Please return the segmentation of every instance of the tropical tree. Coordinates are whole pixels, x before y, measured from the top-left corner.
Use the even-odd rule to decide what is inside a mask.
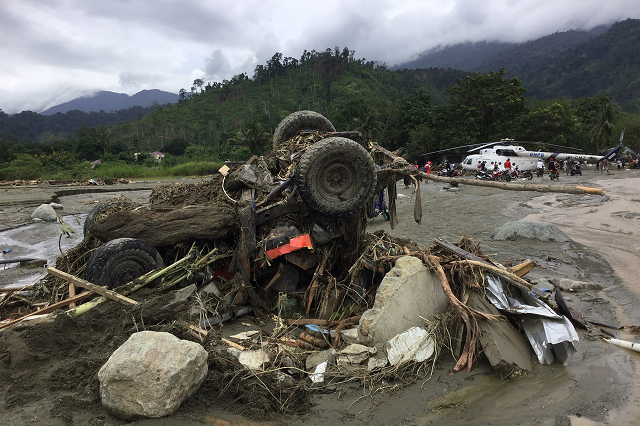
[[[451,117],[448,121],[448,125],[464,120],[470,131],[469,138],[475,139],[479,142],[488,142],[510,136],[520,125],[521,120],[527,113],[527,108],[524,97],[525,89],[518,78],[504,78],[505,69],[501,69],[498,73],[491,71],[485,74],[476,73],[463,79],[458,79],[456,84],[445,91],[451,96],[447,104]]]
[[[617,116],[617,112],[612,101],[609,99],[601,99],[596,112],[596,123],[591,130],[591,139],[592,143],[595,142],[596,149],[599,150],[606,148],[611,144],[611,137],[615,126],[614,122]]]
[[[255,120],[251,120],[244,125],[232,139],[238,145],[247,147],[252,155],[262,152],[268,142],[271,138],[270,134]]]

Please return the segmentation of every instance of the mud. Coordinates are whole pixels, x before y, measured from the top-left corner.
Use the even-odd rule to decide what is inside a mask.
[[[134,422],[140,425],[204,424],[223,425],[324,425],[331,422],[349,425],[459,425],[633,425],[640,415],[638,388],[640,381],[636,363],[638,354],[604,343],[597,326],[589,331],[579,330],[578,352],[564,365],[557,362],[550,366],[535,364],[532,374],[502,381],[481,357],[472,371],[450,375],[452,359],[441,360],[431,376],[403,388],[391,382],[375,387],[348,384],[333,386],[311,395],[312,408],[303,405],[288,415],[269,414],[258,405],[249,407],[239,393],[221,395],[214,376],[170,418]],[[562,277],[599,283],[603,290],[583,290],[564,294],[570,305],[582,310],[587,318],[626,328],[620,330],[606,329],[621,339],[637,340],[628,327],[640,324],[638,273],[640,269],[639,231],[640,195],[634,192],[640,180],[638,171],[620,172],[607,176],[586,169],[583,176],[561,177],[559,184],[572,184],[605,188],[606,196],[526,193],[475,187],[452,188],[438,183],[421,184],[424,216],[421,226],[413,221],[412,189],[398,183],[398,225],[392,232],[382,216],[370,221],[369,230],[384,229],[399,237],[410,238],[426,247],[436,236],[455,241],[463,234],[480,242],[484,253],[499,261],[534,260],[539,266],[526,276],[532,279]],[[120,306],[108,302],[96,313],[75,320],[60,315],[52,322],[20,326],[0,331],[0,424],[86,425],[117,425],[123,423],[102,411],[98,394],[97,370],[136,327],[142,327]],[[489,237],[498,225],[524,218],[554,223],[574,241],[566,243],[542,242],[533,240],[493,241]],[[99,195],[85,194],[58,198],[68,215],[77,216],[79,223]],[[33,212],[33,206],[2,204],[6,199],[3,193],[0,200],[2,227],[13,215]],[[26,230],[33,238],[39,231],[37,227]],[[108,199],[121,193],[98,194]],[[547,176],[532,182],[550,183]],[[167,329],[170,324],[146,326]],[[2,283],[11,281],[0,271]],[[224,328],[232,329],[238,325],[230,324]]]

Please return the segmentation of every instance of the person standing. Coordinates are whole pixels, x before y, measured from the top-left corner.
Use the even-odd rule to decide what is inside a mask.
[[[427,174],[431,174],[431,162],[429,161],[428,160],[425,166],[426,172]]]
[[[608,159],[606,158],[604,158],[602,164],[602,166],[601,173],[607,172],[605,173],[609,174],[608,167]]]
[[[504,163],[504,167],[507,173],[510,174],[511,174],[511,165],[510,158],[508,158]]]

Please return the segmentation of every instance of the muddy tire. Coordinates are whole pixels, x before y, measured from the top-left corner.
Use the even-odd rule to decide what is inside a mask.
[[[113,201],[109,201],[104,203],[100,203],[93,207],[86,217],[83,228],[83,234],[85,238],[89,235],[89,231],[91,227],[98,219],[102,214],[110,208],[115,205],[124,209],[128,209],[134,206],[132,202],[124,200],[115,200]]]
[[[296,173],[296,181],[300,195],[308,208],[324,216],[337,217],[343,217],[355,213],[373,196],[376,187],[377,175],[373,160],[367,151],[358,143],[346,138],[338,137],[330,137],[316,143],[306,150],[299,161]]]
[[[274,131],[273,142],[273,148],[275,148],[281,143],[289,139],[294,136],[299,132],[303,130],[315,130],[327,132],[336,132],[335,128],[331,122],[324,116],[314,111],[303,110],[293,113],[283,119]]]
[[[105,286],[109,288],[116,288],[152,270],[163,267],[162,258],[155,248],[143,241],[131,238],[120,238],[108,242],[97,249],[88,260],[85,269],[84,276],[86,280],[100,286]]]

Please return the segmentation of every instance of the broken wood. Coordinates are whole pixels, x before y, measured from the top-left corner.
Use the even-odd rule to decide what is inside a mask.
[[[521,278],[522,277],[532,270],[532,269],[538,265],[534,262],[530,260],[529,260],[524,262],[523,262],[510,268],[510,272],[515,275]]]
[[[187,327],[187,333],[193,337],[197,338],[198,339],[202,342],[208,336],[208,332],[207,331],[203,329],[190,324]]]
[[[225,338],[221,338],[221,341],[229,345],[230,346],[242,351],[243,351],[246,349],[245,347],[240,345]]]
[[[2,329],[19,322],[26,318],[36,315],[44,314],[49,313],[63,307],[92,295],[96,293],[91,291],[87,291],[80,294],[72,298],[66,299],[39,310],[33,312],[11,321],[0,325],[0,329]]]
[[[314,346],[306,342],[300,340],[289,338],[281,337],[283,338],[278,339],[278,342],[287,346],[293,347],[308,351],[314,351],[318,349]]]
[[[85,280],[81,279],[52,267],[50,267],[46,270],[51,274],[57,277],[72,283],[77,286],[90,290],[109,299],[117,301],[128,306],[138,305],[138,302],[127,297],[105,288],[91,283]]]
[[[299,338],[308,343],[320,349],[326,349],[330,346],[329,342],[323,339],[315,337],[307,333],[303,332],[301,332],[299,336]]]
[[[468,307],[458,300],[452,291],[450,287],[444,270],[438,261],[432,256],[426,256],[427,266],[434,270],[448,299],[452,306],[456,308],[465,324],[467,331],[465,345],[462,353],[453,370],[456,372],[467,366],[467,371],[471,371],[476,343],[476,333],[477,333],[475,321],[472,325]]]
[[[71,298],[75,297],[76,296],[75,285],[71,282],[69,282],[68,287],[68,297]],[[71,303],[69,306],[70,308],[74,308],[76,307],[75,303]]]

